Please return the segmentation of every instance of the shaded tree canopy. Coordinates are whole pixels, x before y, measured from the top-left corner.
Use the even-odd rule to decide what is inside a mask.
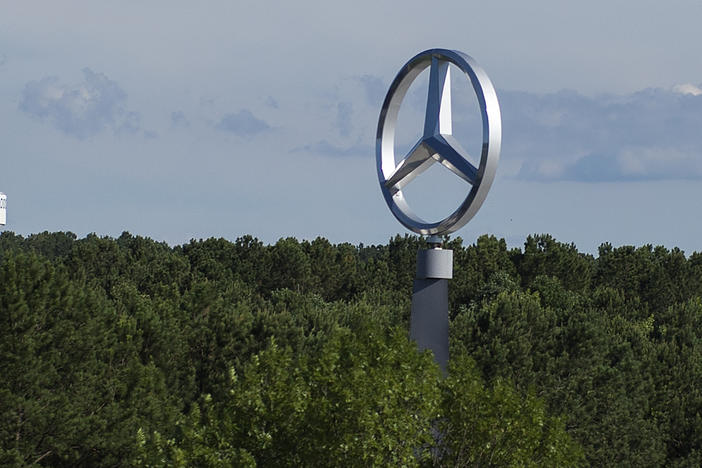
[[[522,249],[509,249],[504,240],[485,235],[466,246],[459,237],[446,242],[454,251],[454,278],[450,284],[451,358],[448,377],[442,379],[429,353],[418,353],[407,335],[415,256],[424,241],[416,236],[395,236],[385,245],[333,244],[321,237],[308,242],[286,237],[269,246],[254,238],[194,240],[176,247],[124,232],[117,238],[44,232],[25,237],[3,231],[0,238],[0,465],[18,466],[701,466],[702,454],[702,254],[651,246],[601,246],[596,257],[546,235],[528,236]]]

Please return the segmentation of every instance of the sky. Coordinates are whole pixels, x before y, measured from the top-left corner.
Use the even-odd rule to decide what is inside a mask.
[[[193,1],[38,1],[0,2],[0,190],[8,195],[7,230],[24,235],[45,231],[118,236],[124,231],[177,245],[199,238],[222,237],[233,240],[248,233],[269,244],[288,236],[311,240],[320,235],[334,242],[377,244],[408,231],[392,216],[382,197],[376,172],[375,134],[384,94],[401,67],[415,54],[430,48],[457,49],[470,55],[485,69],[497,91],[503,119],[502,151],[495,181],[479,213],[457,233],[468,245],[483,233],[505,238],[510,246],[522,246],[527,235],[544,232],[594,254],[600,244],[676,246],[688,253],[702,250],[702,62],[700,55],[702,4],[699,0],[490,1],[371,1],[339,2],[300,0],[295,2]],[[465,197],[467,185],[437,165],[406,188],[409,203],[430,222],[450,214]],[[455,135],[469,151],[479,145],[479,121],[470,84],[460,73],[454,73],[452,84]],[[421,74],[404,99],[398,122],[398,155],[421,134],[427,78]]]

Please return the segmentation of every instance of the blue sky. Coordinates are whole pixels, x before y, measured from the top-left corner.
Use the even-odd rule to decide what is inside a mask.
[[[21,234],[59,230],[117,236],[124,230],[180,245],[192,238],[256,236],[269,244],[284,236],[311,239],[321,234],[334,242],[381,243],[404,229],[392,216],[382,199],[375,171],[374,137],[383,96],[399,68],[416,53],[434,47],[458,49],[471,55],[484,67],[497,89],[503,116],[503,149],[495,183],[478,215],[457,234],[470,243],[483,232],[506,238],[510,245],[521,245],[528,234],[545,232],[593,253],[601,243],[678,246],[687,252],[702,251],[702,222],[698,200],[702,199],[702,62],[699,51],[702,4],[698,1],[551,1],[437,2],[434,10],[425,1],[332,3],[302,0],[295,2],[48,2],[6,2],[0,5],[0,190],[8,194],[8,229]],[[434,221],[456,208],[466,187],[434,168],[407,195],[419,213]],[[454,127],[468,148],[473,143],[477,121],[468,87],[454,79]],[[420,128],[424,96],[420,80],[407,96],[400,115],[399,146],[411,144]]]

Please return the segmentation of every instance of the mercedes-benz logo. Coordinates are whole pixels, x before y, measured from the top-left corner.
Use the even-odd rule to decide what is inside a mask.
[[[390,86],[380,114],[376,139],[376,158],[378,177],[385,200],[395,217],[407,228],[421,235],[435,235],[448,234],[461,228],[475,215],[485,199],[494,178],[499,158],[501,139],[501,118],[498,100],[493,85],[486,74],[473,58],[461,52],[443,49],[432,49],[419,53],[404,65]],[[450,216],[438,222],[427,222],[416,216],[405,200],[401,189],[437,161],[468,183],[471,187],[464,201]],[[466,74],[472,84],[479,103],[482,119],[482,148],[479,167],[475,167],[470,161],[468,154],[453,136],[452,125],[450,72],[449,64],[453,64]],[[413,81],[426,67],[430,67],[428,94],[423,135],[398,165],[395,159],[395,130],[399,110],[405,95]]]

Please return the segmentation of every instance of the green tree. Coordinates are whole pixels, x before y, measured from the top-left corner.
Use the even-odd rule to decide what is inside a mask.
[[[656,333],[658,340],[653,370],[655,381],[655,395],[652,409],[660,418],[666,434],[666,452],[668,466],[702,466],[702,379],[702,300],[698,297],[684,303],[672,306],[656,320]]]
[[[486,284],[499,276],[517,278],[514,266],[510,259],[505,240],[491,236],[483,235],[478,238],[475,244],[463,249],[460,244],[460,238],[446,245],[454,250],[454,272],[449,293],[452,315],[456,315],[460,306],[465,306],[480,300],[480,294],[484,289]]]
[[[530,391],[522,398],[508,382],[498,378],[490,388],[485,385],[473,360],[463,354],[453,356],[449,364],[449,375],[442,384],[442,417],[439,424],[441,448],[437,465],[445,467],[489,466],[510,467],[514,466],[553,467],[576,466],[584,463],[582,448],[566,433],[564,419],[548,416],[543,402]]]
[[[432,420],[437,416],[439,394],[437,385],[439,374],[429,355],[419,355],[402,330],[386,333],[372,327],[355,334],[344,328],[337,328],[328,334],[315,353],[295,355],[290,348],[281,348],[272,340],[268,348],[254,356],[239,372],[231,371],[231,386],[225,401],[213,402],[215,409],[209,409],[207,401],[201,417],[185,421],[180,440],[169,441],[157,434],[142,439],[141,460],[153,460],[162,453],[166,464],[176,460],[205,460],[201,466],[219,466],[206,460],[224,460],[249,455],[259,466],[411,466],[429,458],[428,449],[432,441]]]
[[[578,291],[583,291],[589,287],[594,271],[594,260],[591,256],[579,253],[574,244],[564,244],[557,241],[551,236],[546,234],[528,236],[524,245],[524,253],[514,256],[514,260],[522,280],[522,286],[529,288],[537,276],[544,275],[557,277],[565,288]]]
[[[140,426],[151,428],[168,427],[179,410],[167,393],[162,374],[155,366],[140,362],[137,324],[131,317],[115,313],[103,294],[85,285],[69,280],[67,274],[34,254],[17,253],[3,258],[0,264],[0,373],[4,376],[0,381],[0,462],[5,465],[96,466],[115,466],[135,451],[134,432]]]
[[[281,239],[272,247],[270,252],[272,265],[275,265],[267,279],[266,286],[268,291],[285,288],[297,291],[310,291],[312,284],[312,276],[310,260],[307,254],[297,240],[289,237],[290,238]]]

